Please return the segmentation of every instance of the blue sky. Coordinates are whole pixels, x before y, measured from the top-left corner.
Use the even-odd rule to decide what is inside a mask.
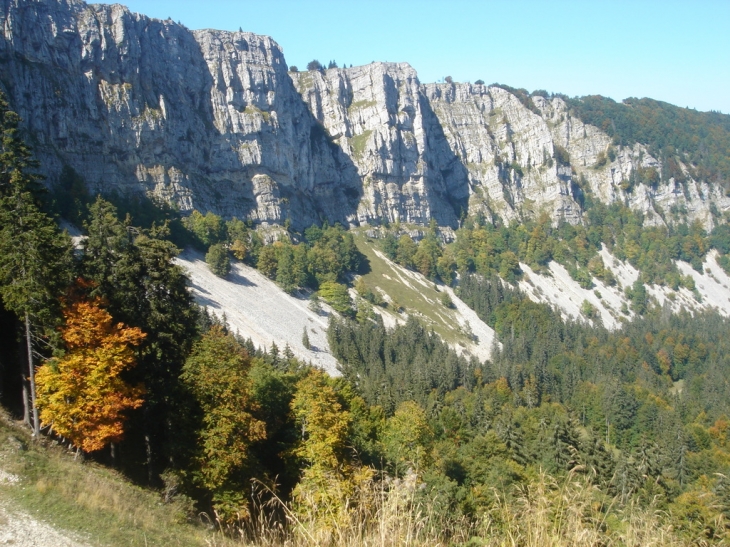
[[[192,29],[207,28],[243,30],[272,36],[283,48],[288,64],[304,68],[311,59],[358,65],[374,61],[409,62],[418,72],[421,82],[436,82],[449,75],[456,81],[498,82],[512,86],[576,95],[599,94],[621,100],[627,97],[649,97],[700,110],[717,110],[730,114],[730,0],[541,1],[531,0],[494,1],[438,0],[337,0],[120,0],[132,10],[163,19],[170,17]]]

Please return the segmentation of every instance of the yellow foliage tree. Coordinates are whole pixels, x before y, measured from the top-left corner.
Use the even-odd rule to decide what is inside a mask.
[[[431,461],[431,446],[435,437],[428,423],[425,412],[415,401],[405,401],[399,405],[392,417],[387,420],[384,435],[384,442],[386,453],[391,462],[395,464],[397,472],[402,473],[410,469],[417,472],[425,468]]]
[[[145,335],[140,329],[128,327],[121,323],[114,325],[110,314],[102,308],[99,299],[89,301],[77,301],[67,304],[63,312],[65,321],[61,334],[67,350],[65,356],[47,361],[38,371],[36,378],[37,398],[41,422],[85,452],[97,451],[122,438],[126,411],[139,407],[142,403],[143,388],[129,385],[120,377],[122,373],[136,365],[134,346],[140,345]]]
[[[293,492],[294,506],[299,522],[305,529],[310,541],[317,537],[317,543],[331,543],[333,532],[347,528],[354,515],[353,509],[359,506],[361,510],[374,475],[372,468],[352,464],[348,455],[347,445],[352,419],[351,413],[343,407],[331,380],[321,371],[314,369],[298,383],[296,393],[290,406],[302,432],[302,441],[296,452],[307,464],[300,481]],[[318,541],[324,537],[331,538],[327,541]]]
[[[345,450],[351,419],[350,413],[343,409],[336,393],[329,380],[322,371],[314,369],[298,383],[296,394],[291,404],[293,412],[302,429],[303,441],[296,453],[313,466],[328,470],[336,470],[340,468],[345,459]]]
[[[245,497],[246,484],[239,479],[250,462],[250,448],[253,443],[266,439],[266,424],[254,416],[259,409],[251,395],[251,381],[249,374],[251,363],[249,356],[230,333],[226,333],[220,326],[214,326],[195,345],[183,368],[182,380],[198,403],[203,414],[198,433],[198,447],[196,479],[197,484],[212,494],[214,508],[222,521],[230,521],[250,515]]]

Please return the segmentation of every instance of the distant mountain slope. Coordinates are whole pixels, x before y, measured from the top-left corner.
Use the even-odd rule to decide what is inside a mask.
[[[630,145],[637,143],[651,147],[653,155],[663,158],[662,170],[670,171],[680,179],[684,180],[683,173],[671,162],[678,156],[683,159],[693,178],[718,181],[727,187],[730,180],[730,116],[715,112],[701,112],[646,98],[641,99],[631,98],[619,103],[601,96],[589,96],[565,100],[573,113],[586,123],[603,129],[617,144]]]
[[[554,261],[549,264],[550,275],[535,273],[525,264],[520,265],[525,274],[518,286],[534,301],[547,303],[557,308],[566,317],[590,319],[582,310],[585,301],[591,305],[604,326],[612,330],[620,327],[622,323],[634,317],[634,313],[629,308],[630,303],[625,292],[639,277],[639,272],[629,264],[615,258],[604,248],[600,254],[607,268],[611,270],[617,281],[617,285],[609,286],[597,278],[592,278],[594,288],[584,289],[569,274],[563,266]],[[677,267],[683,275],[691,276],[695,283],[696,294],[683,287],[675,291],[666,286],[646,285],[647,293],[659,306],[668,306],[674,313],[682,309],[696,311],[713,309],[723,316],[730,317],[730,276],[716,263],[717,251],[710,251],[703,264],[703,273],[696,272],[687,262],[676,261]]]
[[[301,359],[321,367],[334,375],[338,374],[337,361],[330,353],[326,334],[328,315],[334,312],[324,303],[322,312],[317,313],[309,308],[307,300],[288,295],[278,285],[255,269],[240,263],[233,264],[232,272],[223,280],[213,274],[198,253],[188,250],[178,256],[177,263],[184,267],[191,280],[191,289],[196,301],[220,318],[225,317],[232,331],[252,340],[257,347],[268,350],[274,342],[282,352],[287,344],[294,354]],[[436,290],[434,283],[421,275],[394,264],[362,241],[358,241],[359,248],[371,259],[372,272],[365,276],[366,282],[391,302],[397,299],[404,307],[403,315],[375,306],[375,312],[380,314],[387,325],[403,322],[410,315],[414,315],[460,352],[476,356],[481,360],[489,358],[494,339],[494,331],[489,327],[447,287],[443,286]],[[448,294],[454,308],[447,308],[441,301],[442,294]],[[303,346],[302,339],[305,327],[312,347],[308,349]]]
[[[258,348],[270,348],[273,342],[282,351],[287,345],[298,358],[321,367],[335,375],[339,373],[336,359],[331,355],[327,338],[328,315],[334,313],[325,303],[321,312],[312,311],[306,299],[288,295],[273,281],[252,267],[237,262],[226,279],[215,276],[205,263],[201,254],[187,249],[176,261],[186,269],[191,280],[191,289],[198,303],[220,317],[224,315],[232,330],[252,340]],[[395,264],[380,252],[376,241],[370,241],[362,232],[355,236],[358,247],[370,263],[370,271],[361,278],[368,288],[390,304],[384,308],[373,306],[373,311],[381,316],[385,324],[391,326],[413,315],[461,353],[474,356],[482,361],[489,358],[496,340],[494,330],[483,322],[449,287],[435,283],[418,273]],[[517,285],[531,300],[555,307],[566,318],[600,324],[613,331],[635,316],[627,291],[639,277],[639,272],[629,263],[616,259],[605,247],[599,255],[616,280],[615,286],[592,276],[592,288],[583,288],[560,263],[552,261],[545,272],[535,272],[526,263],[519,264],[524,274]],[[673,290],[669,286],[646,285],[647,295],[657,306],[666,306],[675,313],[681,310],[699,311],[713,309],[725,316],[730,316],[730,276],[716,263],[717,251],[710,251],[704,261],[702,274],[680,260],[676,263],[681,273],[693,279],[696,289],[692,292],[683,287]],[[350,293],[359,306],[367,305],[352,288]],[[312,347],[305,349],[302,339],[305,328]],[[403,313],[395,313],[394,307],[402,307]]]
[[[287,294],[271,280],[255,269],[240,263],[233,264],[231,273],[224,279],[213,275],[200,254],[187,250],[178,257],[177,263],[184,267],[191,280],[191,290],[198,304],[205,307],[220,318],[225,317],[232,331],[252,340],[257,347],[268,350],[274,342],[281,351],[288,345],[295,355],[306,362],[311,362],[333,374],[337,374],[337,363],[334,357],[329,353],[326,334],[327,324],[327,312],[319,314],[309,309],[307,300],[296,298]],[[303,346],[302,339],[305,327],[312,346],[311,351]]]

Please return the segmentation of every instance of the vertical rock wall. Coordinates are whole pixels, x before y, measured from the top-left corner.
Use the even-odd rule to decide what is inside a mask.
[[[662,168],[643,146],[615,147],[605,133],[574,118],[561,98],[521,97],[501,87],[465,84],[420,84],[414,69],[404,63],[376,63],[356,68],[289,73],[281,49],[271,38],[243,32],[189,31],[185,26],[136,14],[119,5],[88,5],[78,0],[0,0],[0,86],[21,116],[50,185],[57,179],[64,164],[76,169],[94,192],[143,193],[173,203],[185,212],[195,208],[269,224],[291,223],[298,229],[325,218],[347,224],[402,221],[422,225],[433,219],[440,225],[455,227],[468,212],[511,221],[546,213],[555,221],[581,222],[584,195],[606,202],[620,201],[644,212],[651,223],[698,220],[710,228],[730,204],[721,187],[690,179],[681,186],[665,178],[660,185],[629,184],[636,170]]]

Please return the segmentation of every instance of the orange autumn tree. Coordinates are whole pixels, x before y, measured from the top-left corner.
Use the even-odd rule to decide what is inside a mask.
[[[102,307],[99,299],[68,302],[63,311],[65,323],[61,333],[67,351],[63,357],[51,359],[39,369],[36,377],[37,397],[42,423],[86,452],[93,452],[121,439],[126,411],[142,405],[142,388],[128,385],[121,377],[122,372],[135,366],[136,362],[134,347],[140,344],[145,335],[140,329],[128,327],[121,323],[115,325],[110,314]]]

